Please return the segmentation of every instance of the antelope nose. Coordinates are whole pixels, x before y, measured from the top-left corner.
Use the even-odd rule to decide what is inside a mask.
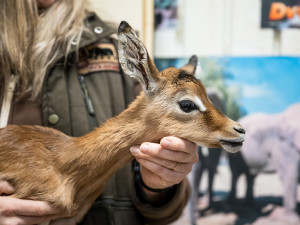
[[[234,127],[234,130],[238,132],[239,133],[244,134],[247,132],[241,127]]]

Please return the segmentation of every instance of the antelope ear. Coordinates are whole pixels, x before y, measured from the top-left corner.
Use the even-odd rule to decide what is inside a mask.
[[[189,60],[188,64],[187,64],[181,68],[183,70],[189,74],[191,75],[195,75],[196,67],[197,69],[198,59],[196,55],[193,55]]]
[[[146,93],[155,91],[157,88],[157,83],[159,80],[158,76],[160,75],[158,70],[149,56],[146,48],[140,39],[139,39],[134,31],[128,23],[124,21],[122,21],[119,26],[118,31],[118,47],[119,61],[124,72],[132,77],[136,78],[140,83]]]

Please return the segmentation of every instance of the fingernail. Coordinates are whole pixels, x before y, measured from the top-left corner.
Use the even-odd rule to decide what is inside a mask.
[[[161,141],[161,145],[166,146],[164,147],[168,147],[171,143],[170,141],[166,139],[162,139]]]
[[[134,146],[130,148],[131,153],[134,154],[138,154],[140,150],[138,147]]]
[[[142,144],[140,147],[141,152],[146,153],[148,153],[150,150],[150,146],[147,144]]]

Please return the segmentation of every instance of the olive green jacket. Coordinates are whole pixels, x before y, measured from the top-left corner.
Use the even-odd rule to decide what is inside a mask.
[[[54,65],[45,78],[42,94],[42,115],[43,125],[58,129],[71,136],[81,136],[91,131],[94,127],[100,125],[109,118],[117,115],[125,109],[134,98],[134,87],[133,82],[129,76],[123,74],[117,61],[117,55],[115,49],[116,44],[113,35],[115,30],[99,19],[94,13],[90,13],[86,20],[86,27],[88,31],[84,32],[80,43],[74,42],[66,64],[64,56],[58,56]],[[167,224],[177,218],[181,213],[187,201],[189,189],[186,179],[173,190],[172,199],[168,202],[158,207],[153,207],[140,197],[134,183],[132,163],[130,163],[115,174],[107,183],[104,192],[94,204],[84,219],[82,224],[87,225],[104,225],[109,224],[114,225]],[[76,49],[79,49],[79,60],[76,56]]]

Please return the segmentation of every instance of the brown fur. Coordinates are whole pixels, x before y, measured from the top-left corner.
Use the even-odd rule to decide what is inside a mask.
[[[156,84],[148,82],[155,91],[148,91],[147,95],[143,92],[123,113],[109,120],[103,125],[92,132],[81,137],[69,137],[61,132],[47,127],[31,126],[19,126],[11,125],[0,130],[0,180],[7,180],[15,186],[15,192],[13,196],[20,198],[46,201],[54,205],[59,206],[71,211],[78,209],[79,213],[76,217],[55,222],[52,224],[73,224],[80,221],[93,202],[101,193],[104,185],[111,175],[133,159],[129,149],[132,145],[138,145],[146,141],[155,142],[168,135],[172,135],[210,147],[221,147],[220,139],[233,140],[239,138],[240,143],[243,139],[243,134],[233,129],[241,126],[218,112],[208,99],[205,89],[201,82],[184,73],[182,69],[170,68],[159,73],[152,61],[148,59],[149,63],[150,70],[142,71],[144,79],[148,79],[148,72],[151,71]],[[206,108],[203,112],[199,110],[188,113],[182,112],[177,104],[183,96],[196,96],[202,101]]]
[[[173,135],[195,142],[201,142],[205,145],[221,147],[217,136],[235,137],[236,133],[229,127],[233,122],[218,112],[207,99],[204,87],[199,83],[178,80],[180,89],[175,89],[173,81],[166,80],[165,86],[160,95],[147,98],[143,92],[131,106],[117,117],[113,118],[96,130],[82,137],[77,138],[68,136],[56,130],[45,127],[33,126],[19,126],[11,125],[0,130],[0,156],[1,160],[0,167],[0,179],[9,181],[17,188],[14,196],[19,198],[48,201],[52,204],[72,210],[81,208],[92,203],[101,192],[105,182],[109,177],[132,159],[129,147],[140,144],[145,141],[157,141],[164,136]],[[207,112],[202,113],[189,121],[185,117],[180,120],[170,105],[173,96],[181,92],[194,92],[201,98],[205,105],[209,107]],[[162,72],[167,78],[179,72],[175,67]],[[150,98],[154,99],[150,103]]]

